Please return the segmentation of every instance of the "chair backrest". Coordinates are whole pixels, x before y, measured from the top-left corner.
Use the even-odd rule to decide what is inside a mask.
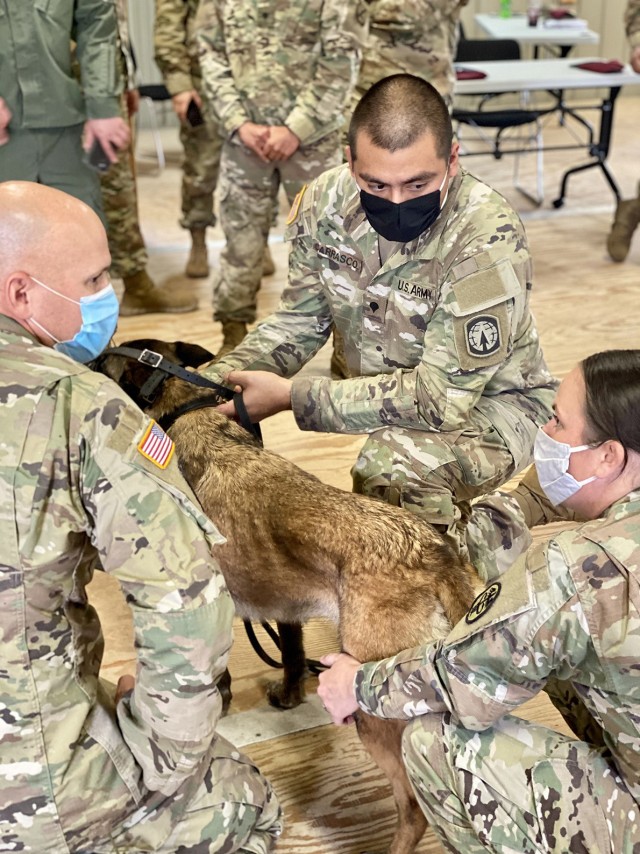
[[[521,55],[519,43],[512,39],[460,39],[455,59],[455,63],[509,60],[519,60]]]
[[[143,84],[138,87],[139,94],[143,98],[148,98],[154,101],[166,101],[171,99],[171,95],[164,84]]]

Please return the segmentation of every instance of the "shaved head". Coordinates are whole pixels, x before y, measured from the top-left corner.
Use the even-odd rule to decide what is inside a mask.
[[[97,215],[85,203],[56,189],[32,182],[7,182],[0,185],[0,280],[16,269],[46,266],[48,271],[65,263],[65,247],[81,247],[86,240],[103,234],[103,227]]]
[[[0,183],[0,313],[17,321],[48,346],[55,340],[69,340],[81,325],[80,311],[68,301],[78,302],[84,296],[92,295],[108,283],[108,269],[111,261],[104,227],[95,212],[83,202],[56,189],[35,183],[19,181]],[[51,335],[44,334],[34,323],[34,318],[51,330]],[[50,290],[37,283],[44,283]]]

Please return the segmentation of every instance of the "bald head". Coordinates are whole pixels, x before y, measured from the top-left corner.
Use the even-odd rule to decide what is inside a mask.
[[[80,311],[68,301],[78,302],[83,296],[91,295],[107,285],[110,258],[105,231],[99,218],[85,203],[58,190],[32,182],[8,182],[0,184],[0,312],[22,324],[48,346],[55,340],[68,340],[80,326]],[[51,336],[42,332],[42,326],[51,331]]]
[[[97,215],[83,202],[60,191],[40,184],[29,182],[8,182],[0,184],[0,270],[0,281],[17,268],[27,269],[46,265],[46,270],[52,270],[68,262],[67,250],[81,250],[87,241],[104,239],[103,227]]]

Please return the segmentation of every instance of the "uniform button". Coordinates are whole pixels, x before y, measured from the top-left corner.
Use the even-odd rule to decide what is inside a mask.
[[[370,305],[371,310],[375,312],[376,311],[378,310],[379,306],[380,305],[376,302],[371,302]]]
[[[379,345],[377,345],[376,348],[377,351],[380,352],[382,351],[382,347]]]

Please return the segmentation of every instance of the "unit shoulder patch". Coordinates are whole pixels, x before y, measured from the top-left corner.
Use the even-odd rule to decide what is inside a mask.
[[[141,455],[161,469],[166,469],[173,455],[175,447],[174,443],[170,438],[155,421],[151,421],[149,425],[137,447]]]
[[[487,358],[499,350],[501,345],[501,336],[499,318],[491,314],[484,314],[475,316],[466,321],[464,329],[467,352],[470,356],[478,358]]]
[[[500,582],[494,582],[478,595],[470,607],[465,619],[466,624],[472,624],[479,620],[492,606],[498,598],[502,589]]]

